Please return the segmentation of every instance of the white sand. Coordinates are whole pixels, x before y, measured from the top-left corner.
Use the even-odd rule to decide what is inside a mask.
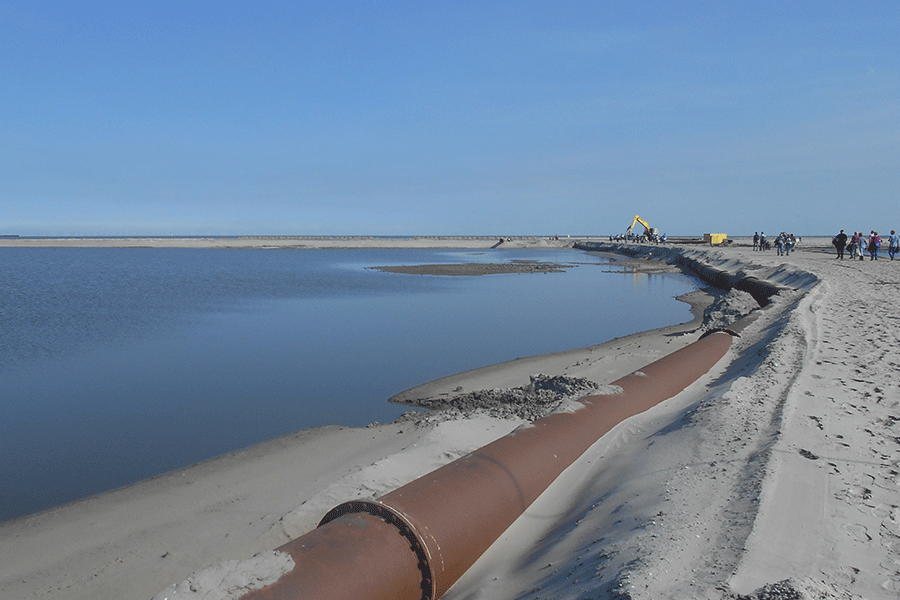
[[[597,443],[553,484],[444,598],[730,598],[793,577],[783,598],[897,598],[900,594],[900,413],[895,344],[900,336],[900,310],[893,305],[900,281],[900,263],[835,261],[826,240],[807,240],[789,257],[752,252],[748,246],[687,250],[713,265],[800,289],[783,297],[742,335],[716,369],[677,397],[620,425]],[[149,598],[198,571],[230,561],[246,561],[312,528],[327,509],[349,498],[377,496],[508,432],[520,423],[479,416],[420,429],[404,423],[361,429],[333,427],[301,432],[117,491],[34,516],[0,524],[0,598]],[[694,325],[620,339],[597,347],[465,374],[467,389],[515,386],[524,372],[568,373],[607,383],[696,338]],[[547,240],[518,241],[552,246]],[[657,258],[663,250],[647,247]]]

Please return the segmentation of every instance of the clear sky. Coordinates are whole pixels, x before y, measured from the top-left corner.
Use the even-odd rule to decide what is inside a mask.
[[[223,2],[59,2],[6,0],[0,4],[0,235],[219,235],[241,234],[364,235],[574,235],[620,233],[637,213],[669,235],[790,231],[802,235],[900,227],[900,1],[730,1],[522,0]]]

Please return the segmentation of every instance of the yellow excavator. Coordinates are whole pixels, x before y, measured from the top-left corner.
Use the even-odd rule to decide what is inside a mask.
[[[640,223],[645,229],[644,235],[651,241],[655,241],[659,235],[659,230],[650,226],[646,221],[636,214],[631,224],[626,231],[626,236],[630,235],[633,229],[637,223]]]

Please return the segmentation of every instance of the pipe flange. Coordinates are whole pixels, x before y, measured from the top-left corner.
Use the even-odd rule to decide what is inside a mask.
[[[411,548],[418,560],[418,567],[421,573],[422,600],[434,600],[436,593],[435,583],[431,565],[431,557],[426,545],[406,516],[395,509],[377,500],[357,500],[343,503],[333,508],[323,517],[318,526],[322,526],[345,515],[357,513],[366,513],[381,519],[387,523],[396,527],[401,536],[409,542]]]

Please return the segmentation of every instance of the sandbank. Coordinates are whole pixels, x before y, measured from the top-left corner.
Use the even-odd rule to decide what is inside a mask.
[[[893,301],[900,278],[900,262],[835,260],[827,239],[806,239],[790,257],[753,251],[747,238],[723,248],[642,246],[627,249],[653,268],[663,268],[679,253],[729,272],[750,275],[787,288],[736,340],[728,354],[708,375],[671,400],[629,420],[602,438],[555,482],[444,597],[449,599],[541,597],[726,598],[755,597],[762,587],[780,584],[784,597],[841,598],[896,598],[900,589],[900,511],[897,499],[900,465],[900,400],[893,347],[900,335],[900,310]],[[132,486],[32,516],[0,524],[0,598],[148,598],[208,567],[251,558],[311,529],[328,509],[348,499],[378,496],[515,429],[522,422],[477,412],[431,425],[408,421],[359,429],[330,427],[300,432]],[[604,385],[700,336],[698,321],[572,351],[496,365],[432,383],[412,395],[442,395],[456,390],[513,386],[533,372],[576,374]],[[535,238],[538,247],[566,247],[574,241]]]

